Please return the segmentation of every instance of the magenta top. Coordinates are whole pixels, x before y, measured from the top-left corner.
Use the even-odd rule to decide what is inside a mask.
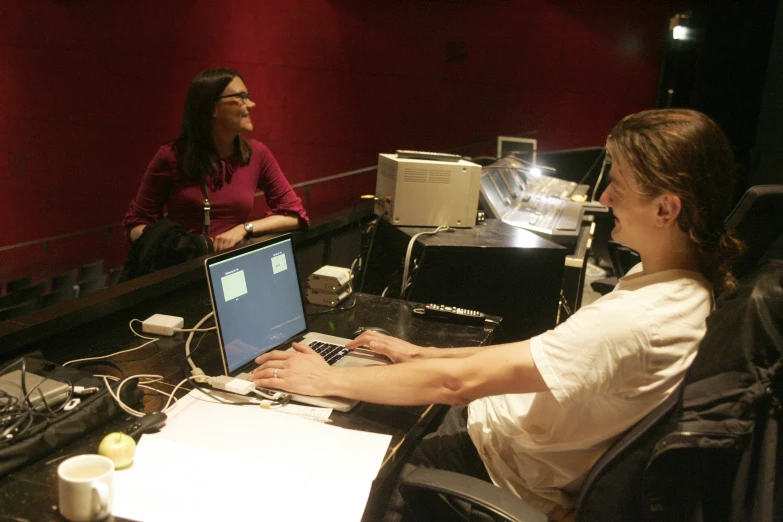
[[[301,199],[296,195],[269,149],[259,141],[249,140],[252,152],[249,163],[242,167],[239,156],[233,155],[221,161],[221,175],[209,176],[207,182],[211,224],[210,235],[214,237],[238,225],[247,221],[254,204],[254,194],[258,189],[263,190],[269,209],[265,216],[276,214],[297,215],[302,227],[309,227],[309,219],[302,205]],[[152,224],[162,217],[166,205],[169,219],[181,224],[191,233],[203,233],[204,224],[203,197],[200,183],[192,181],[180,171],[173,143],[161,146],[145,171],[140,187],[123,220],[127,236],[135,226]]]

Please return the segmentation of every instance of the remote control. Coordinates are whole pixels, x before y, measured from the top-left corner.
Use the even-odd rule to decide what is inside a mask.
[[[457,162],[461,160],[462,156],[455,154],[407,150],[396,150],[399,159],[418,159],[451,162]]]
[[[434,318],[456,323],[467,324],[483,324],[488,315],[474,310],[436,304],[426,304],[423,309],[423,316],[426,318]]]
[[[132,424],[122,431],[136,440],[138,440],[145,433],[157,431],[165,425],[168,416],[162,412],[151,412],[139,418]]]

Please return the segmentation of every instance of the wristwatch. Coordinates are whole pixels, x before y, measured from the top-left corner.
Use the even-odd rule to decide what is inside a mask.
[[[252,222],[248,222],[244,224],[244,228],[247,236],[252,236],[253,232],[253,224]]]

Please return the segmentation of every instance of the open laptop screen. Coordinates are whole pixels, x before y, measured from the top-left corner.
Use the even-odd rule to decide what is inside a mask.
[[[306,332],[307,327],[292,245],[291,236],[283,236],[269,243],[265,242],[217,256],[208,260],[206,264],[218,330],[228,372],[232,373],[260,355],[296,336]]]

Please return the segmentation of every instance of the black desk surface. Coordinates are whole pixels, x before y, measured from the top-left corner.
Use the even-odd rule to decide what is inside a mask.
[[[128,324],[134,318],[145,319],[156,312],[185,318],[185,328],[192,327],[212,309],[204,280],[193,282],[148,301],[131,306],[25,347],[26,352],[38,350],[48,359],[58,362],[113,353],[138,346],[145,341],[130,332]],[[311,315],[310,329],[347,338],[359,326],[377,326],[416,344],[442,347],[475,346],[489,343],[494,333],[494,326],[467,326],[427,321],[412,315],[413,303],[364,294],[356,294],[356,305],[348,310],[336,313]],[[392,435],[386,458],[373,485],[364,520],[376,520],[383,508],[395,475],[417,441],[442,415],[444,406],[398,407],[361,403],[348,413],[333,412],[331,419],[336,426]],[[123,428],[132,418],[123,416],[79,441],[0,479],[0,520],[63,520],[57,511],[57,465],[65,458],[76,454],[97,452],[98,443],[105,434]],[[185,377],[184,345],[187,334],[180,333],[166,337],[140,350],[111,358],[127,376],[142,373],[162,374],[166,383],[176,384]],[[215,333],[195,335],[191,348],[200,345],[192,358],[209,375],[222,374]],[[151,395],[144,398],[145,411],[162,407],[161,398]],[[105,365],[90,366],[92,372],[117,374],[117,370]],[[309,306],[308,312],[323,311],[325,307]]]

